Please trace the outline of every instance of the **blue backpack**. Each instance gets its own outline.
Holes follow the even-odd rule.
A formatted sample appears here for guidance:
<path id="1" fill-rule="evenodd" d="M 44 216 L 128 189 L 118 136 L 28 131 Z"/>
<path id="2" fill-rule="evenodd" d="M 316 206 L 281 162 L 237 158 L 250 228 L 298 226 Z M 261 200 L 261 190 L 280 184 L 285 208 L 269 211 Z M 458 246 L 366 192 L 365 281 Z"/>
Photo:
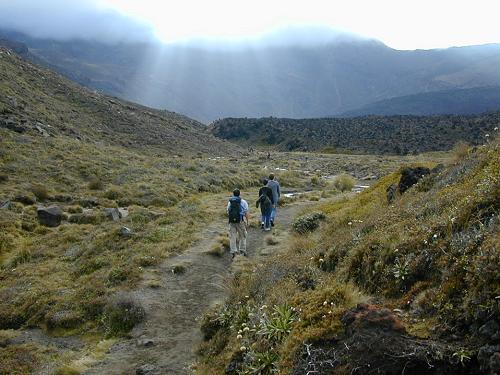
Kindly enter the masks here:
<path id="1" fill-rule="evenodd" d="M 240 223 L 241 221 L 241 198 L 239 197 L 231 197 L 229 200 L 230 205 L 228 213 L 229 217 L 229 223 Z"/>

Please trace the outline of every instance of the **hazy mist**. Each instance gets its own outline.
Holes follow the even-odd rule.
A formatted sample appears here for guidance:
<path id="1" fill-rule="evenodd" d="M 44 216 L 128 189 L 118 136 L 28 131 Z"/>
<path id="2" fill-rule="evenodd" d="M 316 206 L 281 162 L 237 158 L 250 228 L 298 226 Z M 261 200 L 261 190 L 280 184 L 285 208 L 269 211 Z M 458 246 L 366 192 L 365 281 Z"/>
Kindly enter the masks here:
<path id="1" fill-rule="evenodd" d="M 62 40 L 78 39 L 89 40 L 95 40 L 106 43 L 123 42 L 141 42 L 154 40 L 154 33 L 151 26 L 143 22 L 122 14 L 114 10 L 100 7 L 95 0 L 74 1 L 62 0 L 0 0 L 0 27 L 24 33 L 32 37 Z"/>

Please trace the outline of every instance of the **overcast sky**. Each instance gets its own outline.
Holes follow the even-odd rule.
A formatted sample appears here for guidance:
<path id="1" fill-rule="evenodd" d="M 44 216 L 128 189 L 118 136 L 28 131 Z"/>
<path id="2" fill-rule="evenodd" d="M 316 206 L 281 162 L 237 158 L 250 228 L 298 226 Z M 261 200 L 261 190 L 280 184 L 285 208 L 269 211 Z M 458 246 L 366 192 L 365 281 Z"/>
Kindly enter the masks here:
<path id="1" fill-rule="evenodd" d="M 500 43 L 499 0 L 341 0 L 163 0 L 0 0 L 0 26 L 11 28 L 37 36 L 57 38 L 83 38 L 113 41 L 120 40 L 146 40 L 153 35 L 166 42 L 172 42 L 203 38 L 230 39 L 252 38 L 284 27 L 297 26 L 307 26 L 328 27 L 378 39 L 391 47 L 399 49 L 433 48 L 488 43 Z"/>

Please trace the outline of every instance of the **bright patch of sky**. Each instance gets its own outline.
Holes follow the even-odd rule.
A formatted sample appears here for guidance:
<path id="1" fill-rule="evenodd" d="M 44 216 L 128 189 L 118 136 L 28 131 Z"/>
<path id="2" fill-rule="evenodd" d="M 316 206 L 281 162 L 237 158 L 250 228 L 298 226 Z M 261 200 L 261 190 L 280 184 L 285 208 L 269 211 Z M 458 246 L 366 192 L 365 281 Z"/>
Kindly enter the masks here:
<path id="1" fill-rule="evenodd" d="M 96 0 L 103 6 L 107 6 L 151 24 L 159 38 L 167 42 L 204 38 L 227 39 L 240 39 L 251 38 L 286 27 L 295 26 L 309 26 L 330 27 L 337 30 L 346 31 L 380 40 L 391 47 L 399 49 L 433 48 L 490 43 L 500 43 L 500 0 L 341 0 L 209 0 Z"/>

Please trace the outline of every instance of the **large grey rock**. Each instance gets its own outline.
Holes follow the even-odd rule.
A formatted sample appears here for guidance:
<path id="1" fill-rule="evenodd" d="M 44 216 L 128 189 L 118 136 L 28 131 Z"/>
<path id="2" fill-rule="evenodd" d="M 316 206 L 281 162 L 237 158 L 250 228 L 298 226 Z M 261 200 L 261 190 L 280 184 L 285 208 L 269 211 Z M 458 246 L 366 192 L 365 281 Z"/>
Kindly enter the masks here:
<path id="1" fill-rule="evenodd" d="M 49 207 L 39 207 L 37 210 L 37 216 L 40 224 L 51 227 L 56 227 L 60 225 L 63 217 L 63 211 L 57 206 L 51 206 Z"/>
<path id="2" fill-rule="evenodd" d="M 105 207 L 104 212 L 106 216 L 114 221 L 118 221 L 121 217 L 119 209 L 115 208 L 106 208 Z"/>
<path id="3" fill-rule="evenodd" d="M 120 214 L 120 218 L 125 218 L 129 216 L 129 212 L 128 209 L 124 208 L 118 208 L 119 214 Z"/>

